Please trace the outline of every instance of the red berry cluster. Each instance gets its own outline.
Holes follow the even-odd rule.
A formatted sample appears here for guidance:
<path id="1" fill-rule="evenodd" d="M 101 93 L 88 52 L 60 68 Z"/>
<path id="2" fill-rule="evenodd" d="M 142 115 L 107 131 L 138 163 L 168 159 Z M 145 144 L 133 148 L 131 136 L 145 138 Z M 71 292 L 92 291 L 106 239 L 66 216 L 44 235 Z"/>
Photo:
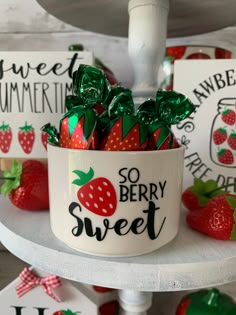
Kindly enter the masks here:
<path id="1" fill-rule="evenodd" d="M 225 123 L 227 127 L 221 127 L 214 130 L 212 135 L 214 144 L 217 145 L 221 145 L 223 146 L 219 148 L 219 150 L 217 154 L 217 158 L 220 163 L 227 165 L 232 165 L 234 162 L 234 151 L 236 151 L 236 128 L 235 130 L 236 122 L 236 114 L 235 110 L 227 109 L 222 112 L 221 117 L 221 121 Z M 229 131 L 229 128 L 231 128 L 231 131 Z"/>

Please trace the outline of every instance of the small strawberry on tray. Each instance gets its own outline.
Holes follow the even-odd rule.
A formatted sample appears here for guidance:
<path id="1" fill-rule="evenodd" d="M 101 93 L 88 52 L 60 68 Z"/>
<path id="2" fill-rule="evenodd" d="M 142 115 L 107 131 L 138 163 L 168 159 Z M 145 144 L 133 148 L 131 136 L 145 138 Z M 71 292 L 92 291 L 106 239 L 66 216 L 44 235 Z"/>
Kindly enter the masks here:
<path id="1" fill-rule="evenodd" d="M 182 195 L 182 202 L 188 211 L 186 218 L 186 221 L 189 227 L 210 237 L 220 240 L 236 240 L 236 194 L 228 192 L 227 189 L 230 185 L 219 187 L 214 180 L 209 180 L 205 182 L 195 177 L 193 186 L 190 187 L 185 190 Z"/>
<path id="2" fill-rule="evenodd" d="M 47 167 L 43 162 L 35 160 L 26 160 L 22 163 L 15 160 L 13 160 L 12 165 L 10 169 L 3 172 L 3 178 L 0 178 L 6 181 L 1 187 L 0 191 L 4 196 L 8 196 L 11 203 L 16 207 L 23 210 L 49 210 L 49 201 L 48 178 L 48 171 Z"/>

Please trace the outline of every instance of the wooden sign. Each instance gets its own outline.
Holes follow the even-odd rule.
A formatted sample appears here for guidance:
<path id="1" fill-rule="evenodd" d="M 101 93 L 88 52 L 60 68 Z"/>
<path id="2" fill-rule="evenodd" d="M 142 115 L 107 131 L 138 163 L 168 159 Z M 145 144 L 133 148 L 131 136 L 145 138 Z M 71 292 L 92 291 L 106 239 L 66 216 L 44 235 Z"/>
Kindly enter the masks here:
<path id="1" fill-rule="evenodd" d="M 93 286 L 72 282 L 65 279 L 61 279 L 61 285 L 56 288 L 51 287 L 51 290 L 56 297 L 61 300 L 59 302 L 46 293 L 43 285 L 37 285 L 31 288 L 30 290 L 20 297 L 19 297 L 16 290 L 23 281 L 18 277 L 0 292 L 0 304 L 1 314 L 8 315 L 89 315 L 103 315 L 107 314 L 111 315 L 115 315 L 114 307 L 115 305 L 117 311 L 117 291 L 115 290 L 104 292 L 97 292 Z M 35 268 L 30 268 L 31 271 L 42 279 L 46 279 L 49 275 Z M 30 285 L 28 282 L 25 287 Z"/>
<path id="2" fill-rule="evenodd" d="M 41 131 L 41 127 L 45 124 L 49 122 L 57 127 L 62 116 L 65 111 L 65 96 L 72 93 L 72 74 L 76 70 L 80 64 L 86 64 L 93 65 L 93 56 L 91 52 L 66 52 L 0 52 L 0 157 L 15 158 L 24 158 L 28 157 L 35 158 L 46 158 L 46 145 L 47 135 Z"/>
<path id="3" fill-rule="evenodd" d="M 179 123 L 173 130 L 181 143 L 186 146 L 185 157 L 184 187 L 192 185 L 193 177 L 197 177 L 203 180 L 214 179 L 221 185 L 235 184 L 228 190 L 236 191 L 236 69 L 236 60 L 226 59 L 224 60 L 190 60 L 176 61 L 174 72 L 174 90 L 184 94 L 195 104 L 196 108 L 195 112 L 185 120 Z"/>

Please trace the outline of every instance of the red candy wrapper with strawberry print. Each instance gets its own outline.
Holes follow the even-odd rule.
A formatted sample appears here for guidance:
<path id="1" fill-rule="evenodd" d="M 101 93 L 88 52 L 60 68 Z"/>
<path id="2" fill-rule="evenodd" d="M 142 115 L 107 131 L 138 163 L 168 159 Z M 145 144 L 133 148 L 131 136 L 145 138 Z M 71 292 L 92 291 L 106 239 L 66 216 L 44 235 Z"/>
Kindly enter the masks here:
<path id="1" fill-rule="evenodd" d="M 169 149 L 178 148 L 179 144 L 173 133 L 170 128 L 166 126 L 161 123 L 155 123 L 157 124 L 152 124 L 149 129 L 150 135 L 149 137 L 148 150 L 165 150 Z"/>
<path id="2" fill-rule="evenodd" d="M 94 133 L 96 125 L 97 117 L 96 113 L 94 109 L 84 109 L 79 106 L 73 108 L 65 114 L 60 123 L 59 140 L 59 145 L 64 148 L 81 149 L 96 149 L 97 143 L 96 134 Z"/>
<path id="3" fill-rule="evenodd" d="M 131 93 L 129 90 L 123 89 L 116 94 L 113 98 L 111 102 L 108 107 L 107 114 L 110 120 L 103 132 L 104 135 L 101 141 L 100 150 L 111 151 L 141 151 L 146 150 L 148 142 L 148 137 L 147 130 L 146 126 L 142 123 L 134 113 L 134 105 Z"/>
<path id="4" fill-rule="evenodd" d="M 68 110 L 61 120 L 58 134 L 54 128 L 48 124 L 42 130 L 49 133 L 48 141 L 55 145 L 67 148 L 78 149 L 92 149 L 110 151 L 132 151 L 155 150 L 164 150 L 178 147 L 179 145 L 174 135 L 171 130 L 171 125 L 177 124 L 191 114 L 194 110 L 194 106 L 191 101 L 181 94 L 173 91 L 157 91 L 155 100 L 149 99 L 139 106 L 136 114 L 131 90 L 125 88 L 118 85 L 109 86 L 107 79 L 103 71 L 93 67 L 84 65 L 80 65 L 77 71 L 73 73 L 73 95 L 66 96 L 66 101 L 65 105 Z"/>

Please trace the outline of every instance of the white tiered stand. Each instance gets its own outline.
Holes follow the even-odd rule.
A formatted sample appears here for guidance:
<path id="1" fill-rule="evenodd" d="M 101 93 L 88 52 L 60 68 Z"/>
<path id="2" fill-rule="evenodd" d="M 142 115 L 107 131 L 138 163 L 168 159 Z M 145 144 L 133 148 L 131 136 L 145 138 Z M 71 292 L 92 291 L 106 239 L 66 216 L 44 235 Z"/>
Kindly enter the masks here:
<path id="1" fill-rule="evenodd" d="M 189 229 L 185 224 L 183 211 L 178 236 L 170 243 L 155 252 L 141 256 L 125 258 L 112 258 L 91 256 L 74 251 L 55 238 L 51 231 L 48 212 L 24 212 L 13 207 L 8 200 L 0 197 L 0 241 L 16 256 L 37 268 L 71 280 L 119 289 L 119 297 L 123 315 L 145 315 L 152 304 L 152 292 L 188 290 L 214 286 L 236 281 L 236 242 L 217 241 L 206 237 Z M 172 0 L 169 8 L 169 0 L 115 0 L 111 1 L 65 0 L 58 1 L 52 0 L 37 0 L 50 13 L 64 21 L 81 28 L 112 35 L 126 36 L 128 31 L 129 53 L 134 71 L 134 80 L 133 91 L 137 104 L 145 98 L 154 96 L 157 89 L 157 71 L 164 53 L 166 35 L 172 37 L 189 35 L 216 30 L 236 23 L 236 0 L 209 0 L 202 1 Z"/>

